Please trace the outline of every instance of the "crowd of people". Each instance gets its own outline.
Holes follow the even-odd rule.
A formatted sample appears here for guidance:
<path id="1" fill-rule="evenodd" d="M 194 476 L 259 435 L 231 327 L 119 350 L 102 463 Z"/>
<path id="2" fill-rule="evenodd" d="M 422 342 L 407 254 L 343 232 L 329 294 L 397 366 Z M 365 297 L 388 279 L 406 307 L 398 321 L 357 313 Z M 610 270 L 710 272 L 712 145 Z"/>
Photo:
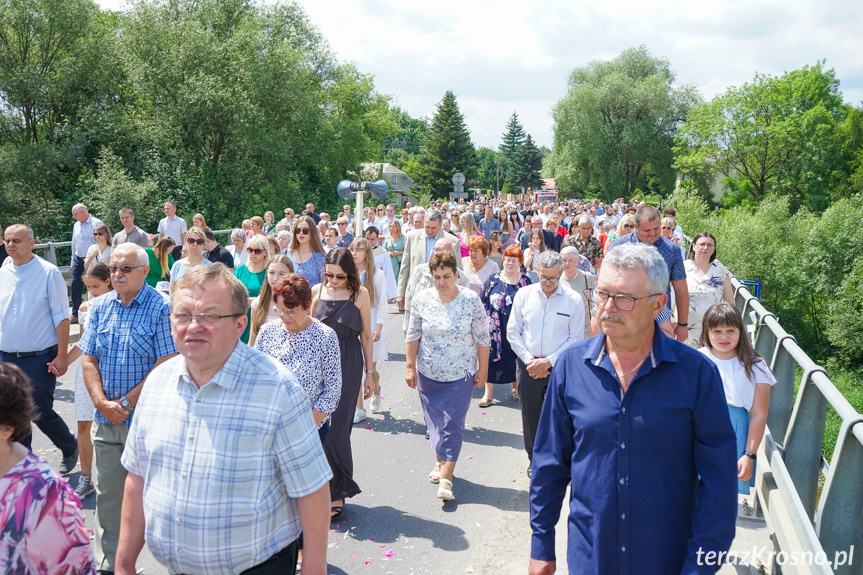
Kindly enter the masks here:
<path id="1" fill-rule="evenodd" d="M 694 549 L 726 551 L 734 534 L 736 493 L 749 494 L 757 449 L 763 435 L 773 375 L 751 345 L 733 300 L 729 271 L 717 259 L 716 237 L 704 231 L 686 239 L 672 210 L 619 200 L 612 202 L 436 201 L 427 206 L 372 205 L 356 216 L 349 205 L 334 215 L 285 208 L 280 221 L 270 212 L 244 220 L 221 244 L 198 212 L 189 227 L 170 200 L 153 236 L 137 226 L 130 208 L 118 211 L 124 229 L 115 234 L 81 203 L 72 208 L 71 302 L 60 270 L 33 253 L 34 231 L 24 223 L 5 228 L 0 284 L 0 501 L 12 502 L 0 508 L 0 564 L 7 572 L 132 573 L 144 543 L 170 573 L 287 573 L 325 573 L 328 523 L 343 513 L 347 500 L 362 492 L 353 475 L 352 426 L 381 409 L 379 363 L 388 359 L 385 319 L 391 311 L 404 314 L 405 381 L 419 396 L 433 458 L 428 477 L 443 502 L 456 498 L 454 475 L 474 388 L 484 389 L 479 408 L 494 404 L 497 385 L 519 402 L 531 495 L 531 574 L 554 573 L 554 527 L 567 484 L 572 483 L 568 561 L 571 572 L 608 573 L 637 556 L 641 573 L 712 572 L 694 564 Z M 56 380 L 80 357 L 75 383 L 77 438 L 53 409 Z M 54 442 L 63 457 L 56 471 L 29 452 L 31 420 Z M 93 547 L 80 514 L 80 499 L 96 493 Z M 80 462 L 80 479 L 74 489 L 63 480 Z M 70 324 L 80 324 L 80 341 L 69 347 Z"/>

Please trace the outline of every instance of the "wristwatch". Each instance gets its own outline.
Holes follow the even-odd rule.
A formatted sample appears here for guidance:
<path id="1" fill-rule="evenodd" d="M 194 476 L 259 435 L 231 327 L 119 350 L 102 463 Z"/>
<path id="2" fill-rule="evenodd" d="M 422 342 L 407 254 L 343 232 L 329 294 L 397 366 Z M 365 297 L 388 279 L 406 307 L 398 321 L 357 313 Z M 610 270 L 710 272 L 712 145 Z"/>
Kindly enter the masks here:
<path id="1" fill-rule="evenodd" d="M 128 411 L 131 411 L 132 407 L 132 405 L 128 398 L 124 396 L 119 399 L 119 402 L 122 408 Z"/>
<path id="2" fill-rule="evenodd" d="M 756 460 L 757 455 L 753 453 L 748 451 L 744 451 L 744 455 L 748 457 L 753 460 Z"/>

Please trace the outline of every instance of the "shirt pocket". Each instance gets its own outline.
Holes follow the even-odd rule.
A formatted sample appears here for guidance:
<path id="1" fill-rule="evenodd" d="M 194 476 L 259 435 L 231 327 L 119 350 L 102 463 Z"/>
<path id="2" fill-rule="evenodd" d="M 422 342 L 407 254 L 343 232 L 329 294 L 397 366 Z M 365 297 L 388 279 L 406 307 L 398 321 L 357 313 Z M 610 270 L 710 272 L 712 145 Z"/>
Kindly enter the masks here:
<path id="1" fill-rule="evenodd" d="M 136 325 L 129 331 L 129 350 L 131 355 L 135 358 L 143 362 L 150 364 L 155 362 L 155 354 L 153 342 L 155 335 L 155 330 L 148 326 Z"/>

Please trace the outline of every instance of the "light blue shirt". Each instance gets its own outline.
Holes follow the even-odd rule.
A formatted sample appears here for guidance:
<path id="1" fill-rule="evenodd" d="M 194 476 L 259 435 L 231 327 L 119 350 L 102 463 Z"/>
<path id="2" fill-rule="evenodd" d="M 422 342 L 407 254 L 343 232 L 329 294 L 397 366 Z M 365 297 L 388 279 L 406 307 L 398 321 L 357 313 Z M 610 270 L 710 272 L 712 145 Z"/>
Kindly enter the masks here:
<path id="1" fill-rule="evenodd" d="M 426 243 L 425 262 L 428 262 L 433 250 L 435 244 L 441 235 L 440 230 L 438 235 L 434 237 L 430 238 L 426 235 Z"/>
<path id="2" fill-rule="evenodd" d="M 70 317 L 66 284 L 58 267 L 34 255 L 30 261 L 17 267 L 9 257 L 0 270 L 0 350 L 7 352 L 25 352 L 40 351 L 58 344 L 55 328 Z"/>
<path id="3" fill-rule="evenodd" d="M 83 223 L 76 221 L 73 226 L 72 245 L 72 264 L 75 256 L 85 258 L 90 247 L 96 243 L 94 235 L 95 228 L 104 224 L 99 220 L 91 215 Z"/>
<path id="4" fill-rule="evenodd" d="M 490 221 L 484 218 L 479 222 L 478 226 L 480 230 L 487 239 L 492 231 L 499 231 L 501 228 L 501 224 L 497 219 L 493 218 Z"/>

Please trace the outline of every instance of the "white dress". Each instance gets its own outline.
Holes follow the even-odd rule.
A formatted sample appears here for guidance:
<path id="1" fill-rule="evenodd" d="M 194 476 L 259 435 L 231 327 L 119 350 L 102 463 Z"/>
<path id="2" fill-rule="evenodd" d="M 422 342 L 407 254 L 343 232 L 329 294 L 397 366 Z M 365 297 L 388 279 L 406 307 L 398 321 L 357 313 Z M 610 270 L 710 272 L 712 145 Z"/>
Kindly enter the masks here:
<path id="1" fill-rule="evenodd" d="M 371 302 L 371 326 L 373 333 L 376 328 L 378 323 L 382 325 L 381 338 L 373 344 L 373 362 L 388 361 L 388 353 L 386 341 L 386 332 L 385 323 L 388 312 L 388 308 L 386 288 L 386 281 L 382 271 L 376 268 L 374 280 L 375 290 L 375 301 Z M 364 278 L 364 272 L 361 276 L 361 283 Z"/>
<path id="2" fill-rule="evenodd" d="M 82 367 L 82 362 L 79 360 L 75 378 L 75 383 L 74 398 L 76 418 L 77 421 L 93 421 L 95 409 L 93 402 L 84 382 Z M 85 330 L 88 316 L 88 312 L 79 312 L 78 317 L 81 333 Z"/>

